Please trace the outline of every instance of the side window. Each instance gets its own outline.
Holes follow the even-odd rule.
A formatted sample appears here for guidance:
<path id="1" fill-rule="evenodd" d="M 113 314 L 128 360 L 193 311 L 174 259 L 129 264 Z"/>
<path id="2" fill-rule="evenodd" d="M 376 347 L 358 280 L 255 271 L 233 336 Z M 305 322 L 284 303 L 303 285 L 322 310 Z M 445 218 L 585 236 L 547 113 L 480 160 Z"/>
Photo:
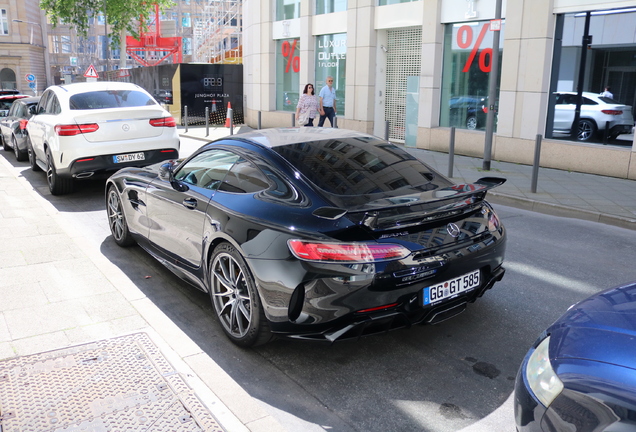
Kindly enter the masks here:
<path id="1" fill-rule="evenodd" d="M 8 113 L 8 116 L 14 117 L 18 115 L 19 111 L 19 107 L 20 105 L 19 103 L 15 103 L 13 104 L 12 104 L 10 109 Z"/>
<path id="2" fill-rule="evenodd" d="M 197 155 L 182 166 L 175 175 L 175 179 L 191 185 L 212 190 L 216 190 L 220 185 L 223 179 L 234 164 L 240 158 L 236 154 L 223 150 L 208 150 Z"/>
<path id="3" fill-rule="evenodd" d="M 269 188 L 270 185 L 265 176 L 257 167 L 250 162 L 242 158 L 241 157 L 234 165 L 227 174 L 219 190 L 235 193 L 254 193 Z"/>
<path id="4" fill-rule="evenodd" d="M 55 115 L 61 113 L 61 109 L 58 98 L 57 97 L 54 93 L 51 93 L 46 105 L 46 113 Z"/>
<path id="5" fill-rule="evenodd" d="M 44 93 L 39 102 L 36 111 L 37 114 L 46 114 L 46 110 L 45 108 L 49 99 L 53 92 L 49 91 Z"/>
<path id="6" fill-rule="evenodd" d="M 585 105 L 598 105 L 598 103 L 588 98 L 584 97 L 582 99 L 582 104 Z"/>

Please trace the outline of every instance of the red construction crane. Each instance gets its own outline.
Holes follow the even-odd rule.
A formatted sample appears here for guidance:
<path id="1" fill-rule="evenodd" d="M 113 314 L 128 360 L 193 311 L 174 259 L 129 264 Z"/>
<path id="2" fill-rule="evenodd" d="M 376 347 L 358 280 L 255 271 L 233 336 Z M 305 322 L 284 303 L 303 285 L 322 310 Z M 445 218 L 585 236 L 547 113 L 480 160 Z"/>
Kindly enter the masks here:
<path id="1" fill-rule="evenodd" d="M 167 58 L 173 56 L 173 63 L 182 63 L 182 37 L 162 37 L 160 30 L 160 17 L 158 4 L 155 4 L 155 20 L 154 25 L 148 26 L 148 30 L 144 32 L 143 23 L 143 18 L 140 27 L 139 40 L 131 36 L 126 36 L 126 53 L 143 66 L 153 66 L 157 65 Z M 161 53 L 155 55 L 153 59 L 148 59 L 150 52 Z M 139 52 L 142 51 L 146 53 L 145 58 L 140 57 Z"/>

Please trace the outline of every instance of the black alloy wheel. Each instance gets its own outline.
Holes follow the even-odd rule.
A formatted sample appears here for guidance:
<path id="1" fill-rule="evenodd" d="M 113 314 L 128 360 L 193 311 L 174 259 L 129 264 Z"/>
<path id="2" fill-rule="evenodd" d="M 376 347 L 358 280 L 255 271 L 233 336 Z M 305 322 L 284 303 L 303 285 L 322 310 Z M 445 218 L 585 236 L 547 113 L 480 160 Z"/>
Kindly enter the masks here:
<path id="1" fill-rule="evenodd" d="M 46 170 L 47 177 L 47 181 L 50 191 L 52 195 L 60 195 L 67 194 L 72 192 L 73 183 L 73 179 L 59 176 L 56 171 L 50 150 L 47 149 L 47 172 Z"/>
<path id="2" fill-rule="evenodd" d="M 135 242 L 128 228 L 125 216 L 123 211 L 121 198 L 115 186 L 110 186 L 107 195 L 107 212 L 109 225 L 112 236 L 117 244 L 122 247 L 126 247 L 134 244 Z"/>
<path id="3" fill-rule="evenodd" d="M 25 161 L 27 158 L 27 153 L 19 149 L 16 138 L 12 134 L 12 144 L 15 156 L 17 161 Z"/>
<path id="4" fill-rule="evenodd" d="M 41 171 L 41 169 L 39 165 L 38 165 L 36 161 L 36 157 L 33 149 L 32 144 L 29 138 L 27 138 L 27 149 L 29 164 L 32 170 L 36 172 Z"/>
<path id="5" fill-rule="evenodd" d="M 261 304 L 254 280 L 244 260 L 238 251 L 228 243 L 221 243 L 214 250 L 210 267 L 210 294 L 215 311 L 225 333 L 237 345 L 247 347 L 256 346 L 268 342 L 272 337 Z"/>
<path id="6" fill-rule="evenodd" d="M 478 124 L 476 116 L 469 116 L 466 121 L 466 128 L 470 130 L 476 130 Z"/>
<path id="7" fill-rule="evenodd" d="M 577 139 L 580 141 L 589 141 L 593 138 L 596 131 L 596 126 L 593 121 L 587 119 L 583 119 L 579 121 L 579 125 Z"/>

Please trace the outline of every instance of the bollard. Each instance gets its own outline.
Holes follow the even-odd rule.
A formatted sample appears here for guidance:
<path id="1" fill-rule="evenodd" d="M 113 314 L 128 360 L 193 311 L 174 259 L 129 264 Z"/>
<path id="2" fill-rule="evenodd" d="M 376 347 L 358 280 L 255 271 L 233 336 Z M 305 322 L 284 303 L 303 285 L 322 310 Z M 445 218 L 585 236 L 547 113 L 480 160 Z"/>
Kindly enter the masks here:
<path id="1" fill-rule="evenodd" d="M 610 123 L 611 122 L 607 121 L 605 123 L 605 128 L 603 136 L 603 144 L 606 145 L 607 145 L 609 136 L 609 127 Z"/>
<path id="2" fill-rule="evenodd" d="M 337 123 L 337 116 L 334 116 L 334 122 L 333 126 L 334 128 L 338 128 Z"/>
<path id="3" fill-rule="evenodd" d="M 292 120 L 291 126 L 294 127 L 295 127 L 295 114 L 296 113 L 292 114 L 291 118 Z"/>
<path id="4" fill-rule="evenodd" d="M 385 120 L 385 131 L 384 138 L 387 142 L 389 139 L 390 122 Z"/>
<path id="5" fill-rule="evenodd" d="M 257 120 L 257 129 L 260 130 L 262 125 L 261 122 L 261 111 L 258 111 Z"/>
<path id="6" fill-rule="evenodd" d="M 537 190 L 537 184 L 539 167 L 540 159 L 540 151 L 541 147 L 542 135 L 536 135 L 534 160 L 531 183 L 531 192 L 536 194 Z"/>
<path id="7" fill-rule="evenodd" d="M 233 110 L 234 109 L 230 108 L 228 110 L 230 121 L 230 135 L 233 135 Z"/>
<path id="8" fill-rule="evenodd" d="M 188 130 L 188 109 L 187 105 L 185 106 L 184 107 L 184 115 L 185 131 L 187 134 Z"/>
<path id="9" fill-rule="evenodd" d="M 449 156 L 448 167 L 448 177 L 451 178 L 453 177 L 454 159 L 455 135 L 455 130 L 456 130 L 455 126 L 452 126 L 450 130 Z"/>
<path id="10" fill-rule="evenodd" d="M 206 132 L 205 136 L 207 137 L 209 134 L 209 107 L 205 107 L 205 120 Z"/>

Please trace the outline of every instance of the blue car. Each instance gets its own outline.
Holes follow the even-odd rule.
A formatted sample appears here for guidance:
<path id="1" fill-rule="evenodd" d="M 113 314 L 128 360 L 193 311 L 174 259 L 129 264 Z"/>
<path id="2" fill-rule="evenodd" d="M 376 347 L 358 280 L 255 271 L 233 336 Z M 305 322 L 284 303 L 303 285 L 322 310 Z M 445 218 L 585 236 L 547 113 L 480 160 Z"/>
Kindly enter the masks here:
<path id="1" fill-rule="evenodd" d="M 587 432 L 636 431 L 636 281 L 594 295 L 574 305 L 542 334 L 525 358 L 516 378 L 514 412 L 518 432 L 539 431 L 543 432 L 556 431 Z"/>

